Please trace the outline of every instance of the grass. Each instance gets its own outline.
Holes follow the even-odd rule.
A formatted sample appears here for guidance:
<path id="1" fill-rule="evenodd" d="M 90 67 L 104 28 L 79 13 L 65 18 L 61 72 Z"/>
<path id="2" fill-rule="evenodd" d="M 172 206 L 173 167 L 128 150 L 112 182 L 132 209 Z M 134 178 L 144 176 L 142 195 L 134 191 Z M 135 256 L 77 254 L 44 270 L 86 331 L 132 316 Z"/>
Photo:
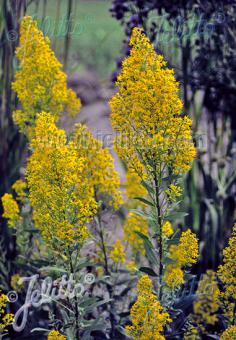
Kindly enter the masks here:
<path id="1" fill-rule="evenodd" d="M 95 70 L 102 78 L 107 78 L 115 68 L 116 59 L 121 53 L 123 34 L 122 28 L 118 22 L 111 16 L 109 9 L 111 6 L 111 1 L 101 0 L 75 0 L 70 22 L 71 26 L 70 33 L 70 46 L 68 60 L 68 72 L 79 71 L 89 69 Z M 46 10 L 44 10 L 44 1 L 40 0 L 38 8 L 34 3 L 28 9 L 28 14 L 33 15 L 38 21 L 40 26 L 52 42 L 52 46 L 59 58 L 63 61 L 65 46 L 65 38 L 67 23 L 66 17 L 67 11 L 67 2 L 63 0 L 49 0 L 46 5 Z"/>

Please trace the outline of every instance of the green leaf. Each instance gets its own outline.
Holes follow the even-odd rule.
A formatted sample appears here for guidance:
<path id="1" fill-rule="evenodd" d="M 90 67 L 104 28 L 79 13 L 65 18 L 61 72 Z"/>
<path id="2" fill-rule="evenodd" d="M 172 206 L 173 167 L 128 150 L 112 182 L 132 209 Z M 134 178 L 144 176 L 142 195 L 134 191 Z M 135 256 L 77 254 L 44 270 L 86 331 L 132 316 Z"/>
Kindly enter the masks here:
<path id="1" fill-rule="evenodd" d="M 76 271 L 82 270 L 81 269 L 89 266 L 93 267 L 95 265 L 87 261 L 84 262 L 81 262 L 77 264 L 76 269 Z"/>
<path id="2" fill-rule="evenodd" d="M 114 300 L 112 299 L 104 299 L 106 300 L 99 301 L 95 303 L 93 303 L 90 307 L 89 305 L 86 309 L 85 307 L 86 312 L 90 312 L 91 311 L 95 308 L 99 307 L 112 301 Z"/>
<path id="3" fill-rule="evenodd" d="M 176 180 L 182 177 L 180 176 L 182 175 L 172 175 L 162 178 L 162 181 L 171 181 Z"/>
<path id="4" fill-rule="evenodd" d="M 142 238 L 143 241 L 152 249 L 153 249 L 153 247 L 152 243 L 147 235 L 144 234 L 138 231 L 134 232 L 141 238 Z"/>
<path id="5" fill-rule="evenodd" d="M 148 267 L 140 267 L 139 269 L 140 271 L 145 273 L 151 276 L 156 277 L 158 276 L 152 268 Z"/>
<path id="6" fill-rule="evenodd" d="M 44 266 L 46 267 L 42 267 L 38 270 L 42 271 L 51 272 L 66 273 L 68 272 L 63 268 L 58 267 L 54 266 Z"/>
<path id="7" fill-rule="evenodd" d="M 150 262 L 154 265 L 158 265 L 158 260 L 154 252 L 154 248 L 151 241 L 150 241 L 149 237 L 145 235 L 140 232 L 136 232 L 136 233 L 144 242 L 144 247 L 146 256 Z"/>
<path id="8" fill-rule="evenodd" d="M 141 181 L 142 186 L 146 188 L 145 189 L 150 193 L 150 191 L 153 195 L 155 193 L 154 188 L 151 186 L 149 186 L 151 185 L 144 181 Z"/>
<path id="9" fill-rule="evenodd" d="M 134 199 L 138 200 L 146 204 L 147 205 L 154 207 L 156 206 L 151 202 L 141 197 L 134 197 Z"/>
<path id="10" fill-rule="evenodd" d="M 184 212 L 174 212 L 176 213 L 171 213 L 167 215 L 164 219 L 165 220 L 175 221 L 176 219 L 180 219 L 184 217 L 189 215 L 188 213 Z"/>
<path id="11" fill-rule="evenodd" d="M 139 216 L 141 216 L 147 219 L 149 215 L 149 214 L 146 213 L 136 209 L 130 209 L 130 212 L 132 212 Z"/>

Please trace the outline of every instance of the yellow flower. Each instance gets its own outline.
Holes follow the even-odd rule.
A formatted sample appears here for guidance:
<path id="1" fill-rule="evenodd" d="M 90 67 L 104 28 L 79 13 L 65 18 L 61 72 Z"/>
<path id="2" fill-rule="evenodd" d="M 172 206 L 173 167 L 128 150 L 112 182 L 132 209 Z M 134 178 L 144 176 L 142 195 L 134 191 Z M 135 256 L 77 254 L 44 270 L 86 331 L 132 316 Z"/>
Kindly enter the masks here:
<path id="1" fill-rule="evenodd" d="M 157 298 L 152 291 L 153 289 L 152 283 L 150 279 L 147 275 L 143 275 L 140 279 L 137 286 L 138 294 L 137 300 L 131 309 L 130 313 L 131 317 L 132 325 L 126 327 L 127 336 L 131 336 L 135 340 L 145 340 L 149 339 L 158 340 L 165 340 L 163 333 L 166 323 L 171 322 L 171 320 L 168 313 L 163 311 L 163 308 Z"/>
<path id="2" fill-rule="evenodd" d="M 124 252 L 124 247 L 120 240 L 118 240 L 113 244 L 111 254 L 110 252 L 110 257 L 112 261 L 116 263 L 120 263 L 120 262 L 124 263 L 126 259 L 125 250 Z"/>
<path id="3" fill-rule="evenodd" d="M 194 315 L 194 319 L 198 326 L 204 331 L 204 325 L 214 325 L 218 320 L 217 316 L 216 314 L 220 306 L 220 291 L 218 287 L 216 274 L 212 270 L 208 270 L 203 276 L 202 280 L 199 283 L 198 288 L 196 292 L 197 298 L 193 305 Z"/>
<path id="4" fill-rule="evenodd" d="M 224 264 L 219 267 L 218 274 L 222 282 L 224 283 L 225 287 L 225 297 L 228 298 L 232 297 L 235 301 L 236 297 L 236 279 L 235 275 L 236 269 L 236 225 L 235 223 L 233 230 L 231 237 L 230 237 L 228 246 L 224 249 L 223 254 L 223 263 Z"/>
<path id="5" fill-rule="evenodd" d="M 12 324 L 14 316 L 13 314 L 9 313 L 5 314 L 6 310 L 6 308 L 8 300 L 7 296 L 4 293 L 3 295 L 0 291 L 0 334 L 4 332 L 6 332 L 8 326 Z"/>
<path id="6" fill-rule="evenodd" d="M 181 267 L 192 264 L 196 263 L 198 256 L 198 242 L 195 234 L 191 232 L 190 228 L 188 230 L 182 233 L 178 245 L 172 245 L 170 248 L 170 258 L 177 264 Z"/>
<path id="7" fill-rule="evenodd" d="M 196 237 L 194 233 L 193 234 L 189 228 L 187 231 L 182 233 L 178 245 L 171 245 L 169 249 L 169 253 L 170 259 L 174 262 L 167 265 L 164 275 L 164 280 L 169 288 L 179 287 L 180 285 L 184 283 L 184 273 L 182 269 L 184 266 L 189 265 L 196 263 L 198 255 L 198 242 Z"/>
<path id="8" fill-rule="evenodd" d="M 139 270 L 138 269 L 136 263 L 133 261 L 129 261 L 126 265 L 127 269 L 132 272 Z"/>
<path id="9" fill-rule="evenodd" d="M 3 207 L 4 212 L 2 216 L 8 219 L 8 225 L 13 228 L 16 227 L 16 226 L 20 219 L 19 211 L 19 207 L 17 203 L 14 199 L 12 195 L 7 193 L 2 197 L 2 201 Z"/>
<path id="10" fill-rule="evenodd" d="M 128 170 L 126 174 L 125 193 L 127 197 L 128 200 L 127 205 L 128 208 L 136 208 L 139 206 L 146 205 L 140 201 L 136 199 L 133 198 L 138 197 L 143 197 L 147 196 L 147 191 L 141 184 L 141 179 L 136 172 L 133 171 L 129 169 Z"/>
<path id="11" fill-rule="evenodd" d="M 168 238 L 173 235 L 174 232 L 171 224 L 169 221 L 167 221 L 163 224 L 162 228 L 162 232 L 163 236 L 164 236 Z"/>
<path id="12" fill-rule="evenodd" d="M 235 317 L 234 306 L 236 298 L 236 274 L 235 276 L 236 270 L 236 223 L 233 228 L 232 234 L 229 240 L 228 246 L 224 249 L 223 254 L 223 265 L 219 266 L 218 273 L 219 277 L 224 285 L 224 289 L 221 295 L 223 301 L 225 306 L 225 316 L 227 316 L 232 324 Z"/>
<path id="13" fill-rule="evenodd" d="M 234 325 L 229 327 L 222 333 L 222 335 L 220 336 L 220 340 L 236 340 L 236 326 Z"/>
<path id="14" fill-rule="evenodd" d="M 29 159 L 27 170 L 27 178 L 31 202 L 33 209 L 33 216 L 36 226 L 41 230 L 43 238 L 54 248 L 62 247 L 64 249 L 77 244 L 82 245 L 88 236 L 86 224 L 93 218 L 97 210 L 97 204 L 94 198 L 94 189 L 89 177 L 85 176 L 86 159 L 81 156 L 76 144 L 73 140 L 67 141 L 64 130 L 58 129 L 55 124 L 55 119 L 50 113 L 42 112 L 38 117 L 36 123 L 34 136 L 30 145 L 33 152 Z"/>
<path id="15" fill-rule="evenodd" d="M 199 335 L 198 329 L 193 326 L 194 325 L 189 325 L 189 326 L 187 330 L 184 335 L 184 340 L 201 340 L 200 336 Z"/>
<path id="16" fill-rule="evenodd" d="M 15 122 L 23 133 L 27 133 L 28 137 L 32 137 L 32 127 L 34 127 L 37 113 L 44 111 L 49 112 L 57 119 L 65 109 L 72 114 L 78 113 L 80 108 L 80 102 L 73 91 L 67 89 L 66 80 L 66 74 L 61 70 L 62 66 L 51 49 L 49 39 L 43 36 L 43 34 L 39 29 L 36 22 L 31 17 L 27 16 L 22 19 L 20 29 L 20 44 L 17 49 L 16 54 L 20 62 L 19 70 L 16 73 L 15 81 L 13 82 L 12 87 L 16 92 L 23 109 L 14 112 L 13 117 Z"/>
<path id="17" fill-rule="evenodd" d="M 12 189 L 16 192 L 17 196 L 17 200 L 22 201 L 22 199 L 24 199 L 27 195 L 25 191 L 27 187 L 27 186 L 26 182 L 25 182 L 21 180 L 17 180 L 12 186 Z"/>
<path id="18" fill-rule="evenodd" d="M 182 269 L 179 267 L 171 264 L 169 265 L 168 265 L 166 270 L 164 274 L 164 280 L 166 284 L 169 288 L 173 289 L 180 286 L 184 283 L 184 273 Z"/>
<path id="19" fill-rule="evenodd" d="M 167 195 L 169 200 L 172 202 L 174 202 L 175 201 L 177 197 L 181 196 L 182 192 L 182 189 L 180 187 L 173 184 L 170 184 L 170 185 L 166 191 L 165 191 Z"/>
<path id="20" fill-rule="evenodd" d="M 120 190 L 120 181 L 119 176 L 117 172 L 114 167 L 114 160 L 111 155 L 108 149 L 103 148 L 101 142 L 95 139 L 85 126 L 80 125 L 82 124 L 77 124 L 73 136 L 73 140 L 77 147 L 79 151 L 80 156 L 86 158 L 85 176 L 90 179 L 90 183 L 94 188 L 95 195 L 97 201 L 100 199 L 109 206 L 111 206 L 115 209 L 118 209 L 122 203 L 122 198 Z"/>
<path id="21" fill-rule="evenodd" d="M 145 218 L 136 214 L 132 212 L 130 212 L 127 217 L 123 227 L 124 236 L 124 240 L 128 242 L 131 246 L 134 254 L 138 254 L 139 253 L 144 254 L 144 250 L 143 241 L 138 235 L 137 232 L 140 232 L 144 234 L 144 235 L 148 235 L 148 224 Z"/>
<path id="22" fill-rule="evenodd" d="M 51 340 L 66 340 L 66 337 L 63 335 L 58 332 L 60 331 L 53 330 L 48 333 L 48 338 L 46 339 Z"/>
<path id="23" fill-rule="evenodd" d="M 118 77 L 117 83 L 118 91 L 110 101 L 111 111 L 111 122 L 113 127 L 118 134 L 115 140 L 115 147 L 121 159 L 127 162 L 129 168 L 142 177 L 144 172 L 152 181 L 155 175 L 161 173 L 168 176 L 168 169 L 171 169 L 172 173 L 177 174 L 182 174 L 189 170 L 192 162 L 196 155 L 196 151 L 192 141 L 191 132 L 191 121 L 187 116 L 183 117 L 181 113 L 183 105 L 178 95 L 179 89 L 179 85 L 174 77 L 173 70 L 167 68 L 162 56 L 158 55 L 147 37 L 143 34 L 141 29 L 134 28 L 130 42 L 132 48 L 129 56 L 123 61 L 121 74 Z"/>

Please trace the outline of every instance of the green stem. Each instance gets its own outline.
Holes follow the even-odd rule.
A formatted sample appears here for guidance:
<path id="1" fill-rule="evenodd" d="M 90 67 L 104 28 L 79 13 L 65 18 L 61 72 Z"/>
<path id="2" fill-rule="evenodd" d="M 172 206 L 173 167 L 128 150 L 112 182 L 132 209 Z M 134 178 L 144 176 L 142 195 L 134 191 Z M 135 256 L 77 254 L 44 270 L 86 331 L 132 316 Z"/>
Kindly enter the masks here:
<path id="1" fill-rule="evenodd" d="M 156 209 L 157 219 L 159 227 L 159 237 L 158 241 L 159 253 L 159 293 L 159 298 L 161 301 L 162 295 L 162 280 L 163 270 L 162 259 L 163 255 L 162 236 L 162 225 L 161 210 L 159 196 L 159 189 L 157 176 L 155 171 L 154 177 L 155 189 L 155 199 Z"/>
<path id="2" fill-rule="evenodd" d="M 79 320 L 78 303 L 78 299 L 76 295 L 75 296 L 75 317 L 76 321 L 75 325 L 76 329 L 75 328 L 76 334 L 76 339 L 78 339 L 79 340 L 80 338 Z M 72 255 L 69 249 L 68 251 L 69 255 L 70 267 L 71 272 L 74 276 L 75 273 L 72 259 Z"/>

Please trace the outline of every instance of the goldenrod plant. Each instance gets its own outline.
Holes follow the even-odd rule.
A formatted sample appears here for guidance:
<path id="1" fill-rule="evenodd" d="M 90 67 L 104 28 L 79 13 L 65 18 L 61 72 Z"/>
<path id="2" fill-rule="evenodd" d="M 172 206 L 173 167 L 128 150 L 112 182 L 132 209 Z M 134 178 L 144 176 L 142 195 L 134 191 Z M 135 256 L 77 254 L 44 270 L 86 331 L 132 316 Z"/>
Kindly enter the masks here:
<path id="1" fill-rule="evenodd" d="M 190 168 L 196 155 L 196 149 L 192 140 L 191 120 L 182 109 L 183 105 L 179 93 L 179 84 L 175 78 L 173 70 L 168 68 L 162 56 L 158 55 L 153 46 L 140 28 L 134 28 L 130 42 L 131 48 L 130 54 L 124 61 L 117 83 L 118 90 L 111 100 L 111 123 L 116 133 L 115 148 L 127 170 L 123 196 L 120 189 L 120 180 L 110 153 L 92 134 L 85 125 L 76 124 L 69 135 L 62 127 L 59 118 L 66 111 L 79 112 L 80 101 L 66 85 L 66 75 L 50 47 L 49 39 L 44 36 L 32 18 L 26 16 L 21 23 L 20 45 L 17 52 L 20 63 L 13 86 L 19 97 L 21 108 L 14 113 L 15 122 L 28 139 L 28 157 L 24 174 L 12 186 L 12 191 L 2 197 L 3 215 L 16 242 L 17 261 L 11 274 L 1 273 L 0 289 L 13 290 L 18 294 L 17 306 L 29 297 L 26 282 L 21 282 L 21 276 L 35 277 L 34 287 L 46 300 L 34 310 L 30 310 L 28 328 L 21 333 L 27 337 L 29 332 L 40 332 L 43 338 L 50 340 L 105 339 L 127 339 L 142 340 L 187 339 L 195 340 L 207 337 L 215 339 L 235 339 L 235 249 L 236 231 L 235 226 L 228 245 L 223 252 L 223 262 L 217 272 L 207 270 L 201 278 L 195 276 L 194 268 L 200 255 L 198 240 L 190 225 L 180 228 L 175 219 L 186 215 L 176 211 L 182 199 L 182 180 Z M 7 296 L 0 294 L 0 333 L 18 318 L 6 312 Z M 45 291 L 46 280 L 51 282 L 52 291 Z M 41 306 L 46 312 L 46 316 L 41 317 Z M 9 255 L 2 251 L 4 258 Z M 40 319 L 40 326 L 35 324 Z"/>

